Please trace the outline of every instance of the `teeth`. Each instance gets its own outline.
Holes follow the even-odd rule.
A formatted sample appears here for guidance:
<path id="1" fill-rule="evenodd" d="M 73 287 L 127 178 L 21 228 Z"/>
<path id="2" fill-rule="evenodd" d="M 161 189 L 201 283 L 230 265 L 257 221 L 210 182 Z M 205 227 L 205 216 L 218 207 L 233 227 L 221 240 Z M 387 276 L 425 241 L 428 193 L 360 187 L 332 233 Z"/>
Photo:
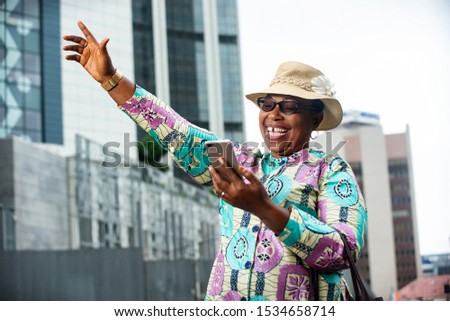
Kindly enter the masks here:
<path id="1" fill-rule="evenodd" d="M 269 132 L 282 133 L 286 133 L 287 131 L 286 129 L 274 127 L 267 127 L 267 129 Z"/>
<path id="2" fill-rule="evenodd" d="M 283 136 L 287 131 L 286 129 L 275 127 L 267 127 L 268 132 L 269 136 L 269 137 L 274 138 Z"/>

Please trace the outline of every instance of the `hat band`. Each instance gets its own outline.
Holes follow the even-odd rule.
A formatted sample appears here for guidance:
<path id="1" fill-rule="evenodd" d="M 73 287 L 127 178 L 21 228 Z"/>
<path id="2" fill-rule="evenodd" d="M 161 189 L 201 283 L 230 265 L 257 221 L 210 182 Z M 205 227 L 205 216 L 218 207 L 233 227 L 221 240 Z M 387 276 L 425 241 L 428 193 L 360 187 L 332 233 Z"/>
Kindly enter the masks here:
<path id="1" fill-rule="evenodd" d="M 295 85 L 305 90 L 327 96 L 333 98 L 335 97 L 335 92 L 333 89 L 333 85 L 326 76 L 321 75 L 311 79 L 311 84 L 295 78 L 291 78 L 280 76 L 275 77 L 272 81 L 270 85 L 271 86 L 277 83 L 287 83 Z"/>
<path id="2" fill-rule="evenodd" d="M 271 86 L 277 83 L 288 83 L 293 84 L 302 88 L 308 91 L 312 91 L 312 87 L 311 84 L 307 83 L 297 79 L 290 78 L 279 76 L 273 79 L 270 85 Z"/>

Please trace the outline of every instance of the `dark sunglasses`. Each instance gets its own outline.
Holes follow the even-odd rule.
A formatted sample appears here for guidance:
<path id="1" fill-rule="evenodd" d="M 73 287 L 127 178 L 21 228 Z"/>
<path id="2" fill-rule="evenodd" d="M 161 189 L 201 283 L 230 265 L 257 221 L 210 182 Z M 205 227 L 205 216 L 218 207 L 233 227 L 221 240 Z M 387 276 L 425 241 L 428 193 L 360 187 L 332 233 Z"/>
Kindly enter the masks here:
<path id="1" fill-rule="evenodd" d="M 271 97 L 261 97 L 257 99 L 258 106 L 265 112 L 269 112 L 273 110 L 278 104 L 281 112 L 287 115 L 297 113 L 302 110 L 310 110 L 319 112 L 323 110 L 323 104 L 320 100 L 314 101 L 313 106 L 306 106 L 301 104 L 301 103 L 291 99 L 288 99 L 277 102 Z"/>

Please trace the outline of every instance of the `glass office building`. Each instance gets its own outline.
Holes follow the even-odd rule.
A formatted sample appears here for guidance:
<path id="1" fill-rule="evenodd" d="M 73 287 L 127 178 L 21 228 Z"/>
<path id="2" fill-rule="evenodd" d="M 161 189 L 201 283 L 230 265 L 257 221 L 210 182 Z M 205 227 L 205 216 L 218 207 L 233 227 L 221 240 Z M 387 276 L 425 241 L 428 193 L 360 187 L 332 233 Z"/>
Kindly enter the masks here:
<path id="1" fill-rule="evenodd" d="M 44 142 L 62 144 L 63 140 L 61 96 L 61 70 L 59 62 L 60 56 L 59 52 L 60 8 L 59 1 L 41 0 L 7 0 L 0 3 L 0 137 L 17 136 L 36 142 Z"/>
<path id="2" fill-rule="evenodd" d="M 133 25 L 135 70 L 136 82 L 140 84 L 147 89 L 158 94 L 155 76 L 160 72 L 168 72 L 168 83 L 170 104 L 184 117 L 193 123 L 201 127 L 211 129 L 211 105 L 208 83 L 215 80 L 220 84 L 220 90 L 214 93 L 214 97 L 220 99 L 221 105 L 216 111 L 221 113 L 220 118 L 225 126 L 223 135 L 227 138 L 240 141 L 244 141 L 243 121 L 243 101 L 238 34 L 237 4 L 235 0 L 216 0 L 207 2 L 200 0 L 165 0 L 164 9 L 156 13 L 155 1 L 138 0 L 133 2 Z M 165 34 L 167 47 L 168 70 L 159 69 L 154 55 L 156 43 L 155 38 L 155 31 L 158 15 L 164 15 Z M 208 74 L 208 64 L 207 60 L 208 50 L 215 45 L 214 41 L 209 41 L 205 31 L 209 27 L 217 33 L 212 35 L 217 41 L 218 49 L 216 58 L 219 64 L 220 73 Z M 205 15 L 206 5 L 215 6 L 214 10 L 217 14 L 213 16 L 212 20 L 205 21 Z"/>
<path id="3" fill-rule="evenodd" d="M 33 0 L 0 0 L 0 137 L 20 136 L 28 140 L 62 145 L 69 154 L 75 149 L 75 134 L 81 134 L 102 144 L 112 141 L 121 143 L 120 152 L 127 147 L 127 139 L 132 142 L 137 139 L 137 132 L 133 123 L 124 119 L 123 114 L 111 107 L 113 103 L 106 93 L 102 93 L 97 83 L 75 63 L 64 61 L 62 34 L 81 34 L 76 25 L 78 19 L 84 21 L 99 40 L 110 36 L 109 51 L 114 59 L 113 63 L 127 76 L 150 91 L 159 95 L 157 78 L 162 76 L 168 78 L 167 93 L 162 98 L 166 100 L 184 117 L 199 126 L 214 129 L 211 119 L 215 118 L 224 127 L 218 134 L 234 140 L 244 141 L 243 122 L 243 101 L 238 36 L 237 5 L 235 0 L 161 0 L 147 1 L 141 0 L 109 1 L 107 6 L 103 1 Z M 162 52 L 168 67 L 161 68 L 161 58 L 155 57 L 155 52 Z M 164 30 L 155 30 L 155 25 L 163 16 Z M 210 87 L 215 82 L 217 86 Z"/>
<path id="4" fill-rule="evenodd" d="M 0 8 L 0 137 L 5 137 L 13 135 L 24 137 L 33 141 L 41 142 L 44 135 L 42 125 L 43 121 L 42 96 L 42 76 L 41 72 L 43 65 L 41 58 L 41 13 L 38 0 L 33 1 L 3 1 Z"/>

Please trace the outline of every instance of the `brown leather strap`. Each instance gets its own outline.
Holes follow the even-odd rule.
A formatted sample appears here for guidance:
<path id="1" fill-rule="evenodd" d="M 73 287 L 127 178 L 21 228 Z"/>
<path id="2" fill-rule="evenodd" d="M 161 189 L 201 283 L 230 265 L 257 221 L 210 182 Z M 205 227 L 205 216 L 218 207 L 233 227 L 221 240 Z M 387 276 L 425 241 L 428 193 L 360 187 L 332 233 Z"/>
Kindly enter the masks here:
<path id="1" fill-rule="evenodd" d="M 361 277 L 358 271 L 354 260 L 351 253 L 350 247 L 349 247 L 346 235 L 338 231 L 337 231 L 341 237 L 344 245 L 345 255 L 349 262 L 351 274 L 352 276 L 353 286 L 355 294 L 355 300 L 358 301 L 384 300 L 380 297 L 372 298 L 369 294 Z"/>
<path id="2" fill-rule="evenodd" d="M 371 297 L 363 282 L 361 277 L 358 271 L 349 246 L 346 235 L 337 230 L 344 244 L 344 256 L 349 262 L 349 266 L 352 278 L 354 292 L 355 294 L 355 301 L 370 301 L 374 300 L 378 301 L 382 301 L 384 299 L 381 297 Z M 309 301 L 319 301 L 319 291 L 318 272 L 314 269 L 310 267 L 310 286 Z"/>
<path id="3" fill-rule="evenodd" d="M 308 301 L 319 301 L 319 288 L 318 277 L 318 273 L 315 269 L 311 268 L 309 269 L 310 275 L 310 288 Z"/>

